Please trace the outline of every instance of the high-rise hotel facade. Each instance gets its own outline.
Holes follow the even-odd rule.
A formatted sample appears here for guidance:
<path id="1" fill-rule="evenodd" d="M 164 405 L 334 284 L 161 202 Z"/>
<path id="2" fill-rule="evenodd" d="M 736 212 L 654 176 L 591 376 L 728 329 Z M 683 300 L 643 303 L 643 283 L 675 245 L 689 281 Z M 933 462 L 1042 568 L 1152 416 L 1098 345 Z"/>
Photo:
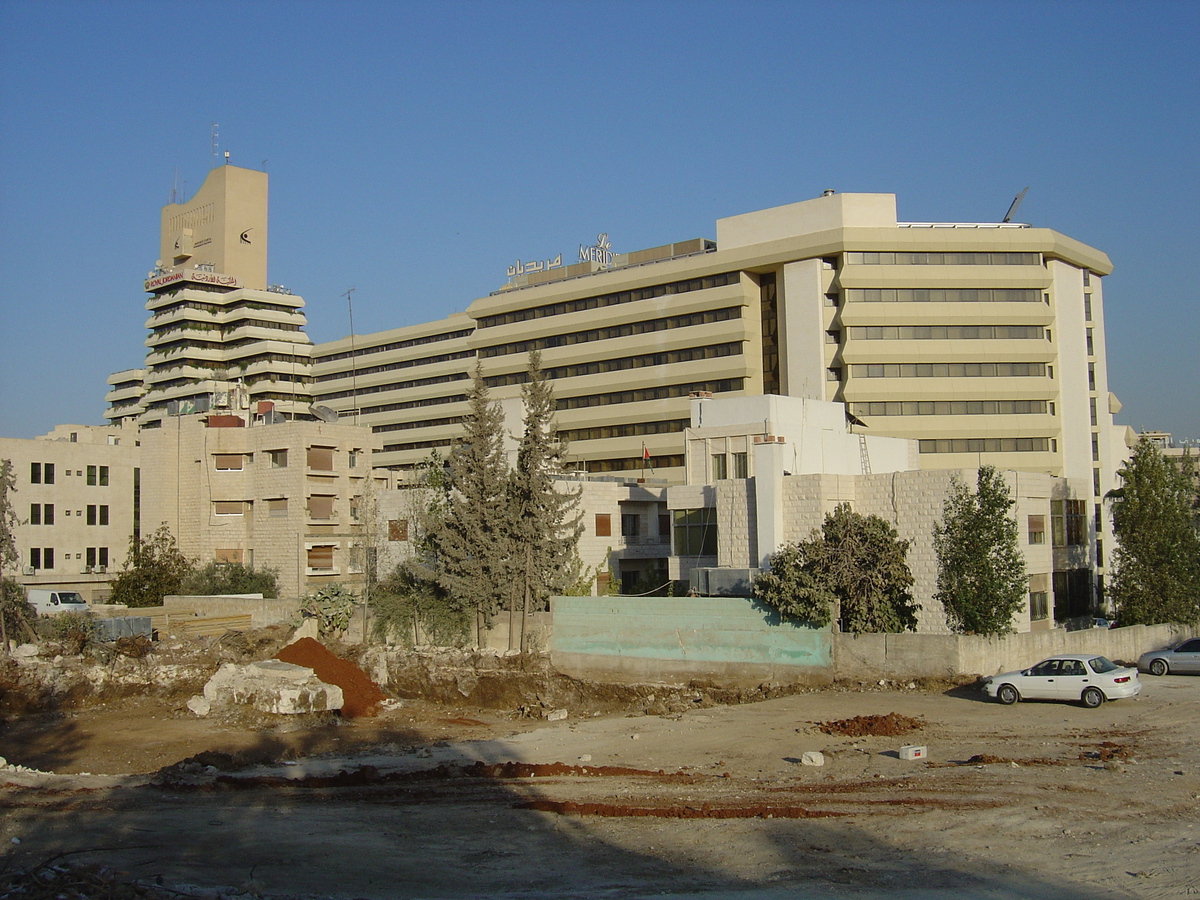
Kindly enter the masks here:
<path id="1" fill-rule="evenodd" d="M 510 266 L 504 286 L 443 319 L 311 346 L 303 332 L 302 300 L 265 284 L 266 175 L 228 166 L 214 170 L 192 202 L 163 209 L 162 273 L 147 278 L 150 337 L 146 367 L 111 376 L 110 418 L 135 414 L 145 426 L 231 382 L 244 398 L 271 400 L 290 417 L 304 417 L 313 401 L 373 430 L 381 443 L 372 464 L 405 471 L 460 435 L 467 391 L 476 366 L 501 402 L 519 398 L 531 351 L 538 350 L 557 400 L 557 423 L 578 469 L 591 475 L 696 483 L 698 472 L 684 473 L 684 443 L 693 397 L 779 395 L 843 402 L 855 430 L 916 440 L 921 469 L 974 469 L 980 465 L 1061 476 L 1070 487 L 1040 534 L 1030 525 L 1029 540 L 1053 540 L 1056 571 L 1103 571 L 1112 535 L 1101 503 L 1126 452 L 1126 430 L 1112 422 L 1119 405 L 1107 388 L 1102 282 L 1113 267 L 1104 253 L 1052 230 L 1023 224 L 899 222 L 894 194 L 835 194 L 716 221 L 715 241 L 701 238 L 623 254 L 612 252 L 605 234 L 564 265 L 562 256 Z M 735 439 L 713 439 L 708 449 L 708 481 L 753 477 L 753 452 Z M 864 450 L 859 468 L 870 473 L 870 455 Z"/>
<path id="2" fill-rule="evenodd" d="M 207 411 L 272 411 L 289 418 L 308 414 L 311 342 L 304 330 L 303 300 L 283 287 L 267 283 L 267 174 L 226 164 L 212 169 L 195 195 L 185 203 L 171 203 L 162 208 L 159 257 L 143 283 L 149 314 L 144 367 L 115 373 L 108 378 L 106 418 L 113 424 L 134 419 L 142 427 L 159 427 L 166 416 Z"/>

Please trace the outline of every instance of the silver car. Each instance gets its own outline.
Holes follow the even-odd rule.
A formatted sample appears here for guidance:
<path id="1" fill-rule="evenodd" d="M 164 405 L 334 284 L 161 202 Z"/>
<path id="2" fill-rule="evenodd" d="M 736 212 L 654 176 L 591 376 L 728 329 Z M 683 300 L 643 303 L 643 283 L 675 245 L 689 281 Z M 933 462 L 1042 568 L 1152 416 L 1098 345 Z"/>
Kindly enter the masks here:
<path id="1" fill-rule="evenodd" d="M 1096 708 L 1106 700 L 1136 697 L 1140 692 L 1141 686 L 1136 669 L 1119 666 L 1102 656 L 1091 654 L 1064 654 L 1044 661 L 1028 669 L 995 675 L 985 680 L 983 687 L 988 695 L 1007 705 L 1022 699 L 1041 699 L 1079 701 L 1089 708 Z"/>
<path id="2" fill-rule="evenodd" d="M 1160 677 L 1169 673 L 1193 673 L 1200 674 L 1200 638 L 1192 638 L 1182 642 L 1174 647 L 1145 653 L 1138 658 L 1138 669 Z"/>

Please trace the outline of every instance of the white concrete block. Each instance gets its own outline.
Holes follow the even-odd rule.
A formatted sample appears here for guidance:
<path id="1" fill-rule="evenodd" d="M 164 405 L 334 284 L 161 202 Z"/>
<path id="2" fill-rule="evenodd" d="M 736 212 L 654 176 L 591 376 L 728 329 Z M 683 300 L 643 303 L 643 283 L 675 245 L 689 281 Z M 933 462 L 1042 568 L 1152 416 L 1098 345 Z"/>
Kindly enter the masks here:
<path id="1" fill-rule="evenodd" d="M 913 760 L 925 758 L 927 750 L 925 746 L 908 745 L 900 748 L 899 754 L 901 760 Z"/>

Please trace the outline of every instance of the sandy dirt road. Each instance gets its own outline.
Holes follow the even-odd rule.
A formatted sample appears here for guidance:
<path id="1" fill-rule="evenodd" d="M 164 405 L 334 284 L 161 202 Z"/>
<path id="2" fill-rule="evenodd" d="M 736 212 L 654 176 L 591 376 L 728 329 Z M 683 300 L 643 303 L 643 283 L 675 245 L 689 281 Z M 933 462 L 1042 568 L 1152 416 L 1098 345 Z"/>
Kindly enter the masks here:
<path id="1" fill-rule="evenodd" d="M 754 897 L 1200 898 L 1200 678 L 1143 676 L 1143 696 L 1090 709 L 1059 703 L 995 704 L 974 691 L 830 690 L 673 716 L 601 717 L 530 726 L 485 713 L 450 714 L 409 703 L 374 721 L 309 732 L 223 732 L 147 703 L 109 712 L 110 728 L 84 714 L 62 724 L 61 742 L 9 727 L 0 733 L 0 754 L 27 765 L 59 755 L 58 772 L 118 772 L 125 739 L 131 772 L 145 772 L 203 749 L 221 749 L 272 762 L 228 772 L 199 771 L 167 779 L 5 773 L 0 795 L 0 842 L 9 865 L 26 865 L 63 851 L 79 862 L 108 862 L 144 881 L 269 896 L 392 897 Z M 854 736 L 822 732 L 819 723 L 890 714 L 916 719 L 921 727 L 900 736 Z M 896 753 L 903 744 L 926 745 L 926 760 L 902 761 Z M 822 751 L 824 766 L 801 766 L 804 751 Z"/>

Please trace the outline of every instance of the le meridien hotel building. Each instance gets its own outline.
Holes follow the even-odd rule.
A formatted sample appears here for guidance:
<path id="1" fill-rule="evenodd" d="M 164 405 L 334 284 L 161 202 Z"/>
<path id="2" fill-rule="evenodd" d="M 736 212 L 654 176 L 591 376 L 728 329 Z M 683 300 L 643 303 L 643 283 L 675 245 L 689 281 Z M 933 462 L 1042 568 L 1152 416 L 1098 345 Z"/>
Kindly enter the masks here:
<path id="1" fill-rule="evenodd" d="M 693 395 L 784 395 L 844 402 L 856 430 L 917 440 L 921 468 L 975 468 L 981 464 L 1068 477 L 1081 495 L 1097 498 L 1110 488 L 1124 449 L 1124 432 L 1111 422 L 1119 405 L 1107 388 L 1101 280 L 1113 267 L 1104 253 L 1051 230 L 1022 224 L 897 222 L 895 195 L 826 193 L 823 197 L 716 221 L 716 242 L 700 239 L 624 254 L 610 252 L 606 235 L 579 251 L 579 263 L 563 266 L 559 258 L 510 266 L 508 284 L 447 319 L 314 346 L 313 399 L 371 426 L 384 440 L 375 465 L 407 469 L 457 436 L 471 374 L 478 363 L 495 399 L 518 397 L 531 350 L 538 350 L 556 395 L 558 425 L 580 470 L 597 475 L 622 475 L 683 481 L 683 439 Z M 711 446 L 709 479 L 753 477 L 748 447 Z"/>

